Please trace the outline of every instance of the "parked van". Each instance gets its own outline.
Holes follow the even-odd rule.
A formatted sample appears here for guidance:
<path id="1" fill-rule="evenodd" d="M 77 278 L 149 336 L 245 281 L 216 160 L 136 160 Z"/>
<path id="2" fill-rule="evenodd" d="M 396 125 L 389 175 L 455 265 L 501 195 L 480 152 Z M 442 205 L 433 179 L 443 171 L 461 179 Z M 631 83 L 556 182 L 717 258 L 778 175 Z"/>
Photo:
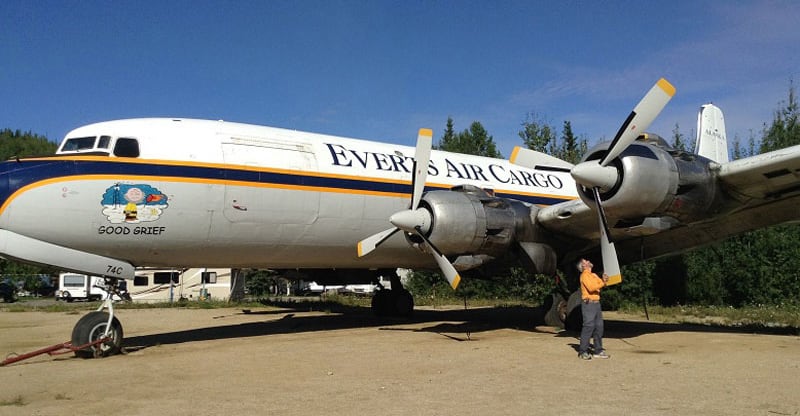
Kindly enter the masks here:
<path id="1" fill-rule="evenodd" d="M 71 302 L 75 300 L 84 300 L 93 301 L 103 299 L 106 295 L 106 291 L 101 288 L 104 284 L 104 280 L 102 277 L 71 273 L 61 273 L 59 276 L 59 286 L 56 292 L 56 299 Z"/>

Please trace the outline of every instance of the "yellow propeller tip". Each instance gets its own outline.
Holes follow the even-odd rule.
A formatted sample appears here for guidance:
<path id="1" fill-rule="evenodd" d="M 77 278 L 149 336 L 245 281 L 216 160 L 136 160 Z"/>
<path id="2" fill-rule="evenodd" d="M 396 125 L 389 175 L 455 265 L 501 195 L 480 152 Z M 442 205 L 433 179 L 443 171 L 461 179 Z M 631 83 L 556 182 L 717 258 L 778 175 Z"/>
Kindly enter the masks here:
<path id="1" fill-rule="evenodd" d="M 671 97 L 675 94 L 676 90 L 674 86 L 668 81 L 664 78 L 661 78 L 657 83 L 660 88 Z"/>
<path id="2" fill-rule="evenodd" d="M 515 146 L 514 149 L 513 149 L 510 157 L 509 160 L 511 163 L 515 163 L 515 161 L 518 155 L 520 148 L 520 146 Z"/>
<path id="3" fill-rule="evenodd" d="M 433 133 L 431 129 L 426 128 L 422 128 L 420 129 L 419 130 L 419 135 L 422 136 L 432 137 L 433 135 Z"/>
<path id="4" fill-rule="evenodd" d="M 461 278 L 459 274 L 456 274 L 451 284 L 451 286 L 454 290 L 457 289 L 458 286 L 460 282 Z"/>
<path id="5" fill-rule="evenodd" d="M 618 284 L 622 282 L 622 278 L 621 274 L 615 274 L 617 275 L 609 276 L 608 282 L 607 280 L 606 284 L 608 286 Z"/>

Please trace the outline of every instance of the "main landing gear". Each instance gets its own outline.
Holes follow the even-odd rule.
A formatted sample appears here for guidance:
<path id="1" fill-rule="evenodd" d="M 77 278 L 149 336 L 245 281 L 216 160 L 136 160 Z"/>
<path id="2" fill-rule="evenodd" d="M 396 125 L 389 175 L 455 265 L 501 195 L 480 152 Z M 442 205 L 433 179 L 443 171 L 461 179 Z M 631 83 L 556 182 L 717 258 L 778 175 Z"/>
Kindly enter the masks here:
<path id="1" fill-rule="evenodd" d="M 105 278 L 105 282 L 107 295 L 99 308 L 95 311 L 88 313 L 79 320 L 73 328 L 71 342 L 73 346 L 89 345 L 88 347 L 75 351 L 75 356 L 83 358 L 92 358 L 109 356 L 118 353 L 121 349 L 123 337 L 123 330 L 119 321 L 114 315 L 113 303 L 115 294 L 119 299 L 129 298 L 127 293 L 121 291 L 115 278 Z M 107 308 L 108 312 L 102 311 Z"/>
<path id="2" fill-rule="evenodd" d="M 546 325 L 563 328 L 567 330 L 576 331 L 582 327 L 581 302 L 581 290 L 570 291 L 566 283 L 556 275 L 556 286 L 552 293 L 543 301 L 544 321 Z"/>
<path id="3" fill-rule="evenodd" d="M 377 316 L 382 317 L 408 317 L 412 315 L 414 306 L 413 296 L 402 285 L 399 276 L 393 273 L 390 277 L 391 289 L 387 289 L 379 284 L 378 289 L 373 296 L 371 305 L 373 313 Z"/>

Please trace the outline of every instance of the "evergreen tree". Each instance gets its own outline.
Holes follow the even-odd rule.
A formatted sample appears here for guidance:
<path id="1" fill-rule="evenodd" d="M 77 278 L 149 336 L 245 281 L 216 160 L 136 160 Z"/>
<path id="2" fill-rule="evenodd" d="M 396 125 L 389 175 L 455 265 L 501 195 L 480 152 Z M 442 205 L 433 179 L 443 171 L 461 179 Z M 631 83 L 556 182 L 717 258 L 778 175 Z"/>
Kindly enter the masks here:
<path id="1" fill-rule="evenodd" d="M 492 137 L 485 129 L 480 122 L 475 121 L 470 126 L 470 128 L 459 133 L 455 134 L 454 131 L 452 118 L 448 118 L 446 129 L 438 144 L 437 149 L 453 152 L 497 158 L 503 158 L 497 149 Z"/>
<path id="2" fill-rule="evenodd" d="M 455 148 L 458 146 L 455 132 L 454 127 L 454 123 L 452 117 L 448 117 L 445 130 L 443 135 L 440 140 L 439 145 L 435 147 L 441 150 L 446 150 Z"/>
<path id="3" fill-rule="evenodd" d="M 29 132 L 24 133 L 19 130 L 4 129 L 0 131 L 0 160 L 7 160 L 16 157 L 36 156 L 51 155 L 55 153 L 57 146 L 55 143 L 51 142 L 45 137 Z"/>
<path id="4" fill-rule="evenodd" d="M 677 150 L 686 151 L 690 151 L 689 146 L 686 141 L 685 137 L 680 131 L 678 122 L 676 123 L 674 128 L 672 131 L 673 134 L 672 139 L 673 137 L 672 147 Z"/>
<path id="5" fill-rule="evenodd" d="M 800 109 L 797 102 L 793 83 L 790 83 L 790 87 L 788 101 L 785 106 L 775 112 L 772 124 L 766 129 L 761 144 L 760 151 L 763 153 L 788 147 L 795 145 L 800 144 L 800 124 L 798 124 L 798 118 L 800 115 Z"/>
<path id="6" fill-rule="evenodd" d="M 586 138 L 576 136 L 573 132 L 570 121 L 564 121 L 562 128 L 562 133 L 560 139 L 556 137 L 555 128 L 540 117 L 529 112 L 522 124 L 522 129 L 517 133 L 528 149 L 545 153 L 574 164 L 578 163 L 588 149 L 588 146 Z"/>

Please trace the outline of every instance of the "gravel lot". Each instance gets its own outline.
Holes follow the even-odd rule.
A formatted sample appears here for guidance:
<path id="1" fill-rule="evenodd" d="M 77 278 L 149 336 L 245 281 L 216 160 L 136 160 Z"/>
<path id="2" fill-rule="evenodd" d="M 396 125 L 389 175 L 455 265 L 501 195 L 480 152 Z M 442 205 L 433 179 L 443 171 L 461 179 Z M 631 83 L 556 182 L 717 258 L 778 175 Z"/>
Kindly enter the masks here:
<path id="1" fill-rule="evenodd" d="M 576 335 L 536 324 L 532 308 L 418 309 L 411 320 L 374 318 L 367 308 L 345 308 L 341 311 L 319 311 L 263 307 L 245 313 L 240 309 L 154 309 L 117 311 L 125 332 L 126 354 L 106 358 L 85 360 L 66 355 L 41 357 L 0 368 L 0 415 L 199 415 L 222 414 L 249 415 L 553 415 L 800 415 L 800 338 L 795 334 L 757 333 L 714 327 L 646 322 L 638 317 L 606 313 L 606 346 L 613 359 L 585 361 L 576 359 Z M 68 340 L 79 313 L 0 312 L 0 353 L 25 352 Z"/>

